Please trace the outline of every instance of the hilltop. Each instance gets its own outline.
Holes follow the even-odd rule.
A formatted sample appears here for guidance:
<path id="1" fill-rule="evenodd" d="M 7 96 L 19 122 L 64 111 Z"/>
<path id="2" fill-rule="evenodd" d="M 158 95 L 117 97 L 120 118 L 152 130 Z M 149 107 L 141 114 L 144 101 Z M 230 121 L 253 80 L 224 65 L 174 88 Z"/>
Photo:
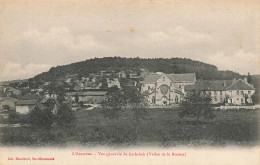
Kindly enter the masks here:
<path id="1" fill-rule="evenodd" d="M 220 71 L 216 66 L 209 64 L 184 58 L 173 58 L 169 59 L 161 58 L 133 58 L 111 57 L 106 57 L 102 58 L 96 58 L 61 66 L 53 67 L 47 72 L 44 72 L 40 74 L 35 76 L 28 80 L 37 82 L 42 81 L 52 81 L 70 75 L 79 74 L 77 75 L 84 76 L 93 73 L 99 73 L 102 71 L 112 71 L 116 72 L 130 70 L 137 72 L 140 72 L 140 69 L 144 69 L 150 72 L 178 73 L 196 73 L 197 79 L 211 80 L 220 79 L 225 79 L 240 78 L 243 76 L 238 73 L 231 71 Z"/>

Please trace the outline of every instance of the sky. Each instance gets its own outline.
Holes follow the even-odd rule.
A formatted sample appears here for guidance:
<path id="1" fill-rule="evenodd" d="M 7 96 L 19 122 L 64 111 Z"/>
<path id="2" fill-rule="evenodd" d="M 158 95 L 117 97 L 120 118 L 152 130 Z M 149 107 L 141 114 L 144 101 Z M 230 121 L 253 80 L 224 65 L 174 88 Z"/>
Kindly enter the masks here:
<path id="1" fill-rule="evenodd" d="M 68 64 L 96 57 L 100 58 L 111 56 L 150 58 L 172 58 L 176 57 L 187 58 L 215 65 L 220 70 L 231 70 L 243 74 L 260 74 L 259 42 L 260 38 L 260 5 L 256 5 L 257 0 L 241 1 L 203 0 L 199 1 L 193 0 L 176 1 L 158 0 L 120 0 L 72 1 L 68 0 L 56 1 L 47 0 L 43 1 L 35 0 L 15 0 L 7 1 L 0 0 L 0 81 L 30 78 L 55 66 Z"/>

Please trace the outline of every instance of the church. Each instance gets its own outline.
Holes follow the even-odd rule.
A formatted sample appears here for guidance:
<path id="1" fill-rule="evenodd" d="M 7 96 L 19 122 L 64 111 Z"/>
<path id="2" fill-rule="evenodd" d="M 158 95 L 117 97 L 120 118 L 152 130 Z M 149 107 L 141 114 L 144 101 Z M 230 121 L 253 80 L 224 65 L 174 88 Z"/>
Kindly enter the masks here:
<path id="1" fill-rule="evenodd" d="M 151 105 L 175 105 L 179 104 L 183 96 L 184 91 L 184 87 L 187 85 L 191 85 L 195 84 L 196 80 L 196 76 L 195 73 L 175 74 L 165 74 L 160 72 L 156 72 L 158 73 L 149 74 L 145 77 L 141 87 L 141 91 L 146 95 L 148 102 Z"/>

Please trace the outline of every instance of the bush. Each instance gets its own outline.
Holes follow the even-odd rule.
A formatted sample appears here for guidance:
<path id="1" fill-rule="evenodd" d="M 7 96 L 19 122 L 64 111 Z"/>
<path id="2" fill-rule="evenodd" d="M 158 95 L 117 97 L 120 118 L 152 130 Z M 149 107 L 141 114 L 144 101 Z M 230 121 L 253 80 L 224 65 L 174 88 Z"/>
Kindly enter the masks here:
<path id="1" fill-rule="evenodd" d="M 50 109 L 48 109 L 44 110 L 44 111 L 37 107 L 35 107 L 30 113 L 30 121 L 29 119 L 31 125 L 38 127 L 42 127 L 48 129 L 50 129 L 53 122 L 53 115 Z"/>
<path id="2" fill-rule="evenodd" d="M 75 114 L 72 110 L 70 106 L 67 104 L 63 103 L 63 105 L 62 103 L 58 109 L 57 116 L 57 122 L 58 126 L 65 128 L 70 128 L 75 126 L 76 119 Z"/>

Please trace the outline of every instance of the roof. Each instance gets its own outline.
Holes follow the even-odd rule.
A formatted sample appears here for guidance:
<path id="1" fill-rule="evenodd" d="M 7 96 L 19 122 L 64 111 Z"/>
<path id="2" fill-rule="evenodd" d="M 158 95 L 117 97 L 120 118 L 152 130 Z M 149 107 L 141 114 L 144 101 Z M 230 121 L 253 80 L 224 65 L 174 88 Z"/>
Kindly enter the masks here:
<path id="1" fill-rule="evenodd" d="M 18 89 L 16 89 L 12 87 L 7 87 L 6 90 L 6 92 L 11 91 L 11 92 L 14 91 L 21 91 Z"/>
<path id="2" fill-rule="evenodd" d="M 202 91 L 223 91 L 232 84 L 233 81 L 231 80 L 212 80 L 214 81 L 208 80 L 200 80 L 196 81 L 194 85 L 186 85 L 184 89 L 185 89 L 185 91 L 195 90 Z"/>
<path id="3" fill-rule="evenodd" d="M 196 80 L 196 76 L 195 73 L 185 73 L 183 74 L 166 74 L 170 79 L 174 79 L 172 80 L 176 82 L 180 81 L 182 82 L 185 81 L 194 82 Z"/>
<path id="4" fill-rule="evenodd" d="M 82 96 L 105 96 L 107 92 L 105 91 L 81 91 L 77 92 L 67 92 L 66 95 L 69 96 L 77 96 L 75 95 Z"/>
<path id="5" fill-rule="evenodd" d="M 47 103 L 48 98 L 47 100 L 47 98 L 42 98 L 44 99 L 41 99 L 40 103 L 43 104 Z"/>
<path id="6" fill-rule="evenodd" d="M 176 82 L 194 82 L 196 80 L 196 76 L 195 73 L 185 73 L 183 74 L 166 74 L 166 75 L 171 81 Z M 154 83 L 160 78 L 162 74 L 150 74 L 145 77 L 143 82 L 146 83 Z"/>
<path id="7" fill-rule="evenodd" d="M 160 77 L 162 75 L 156 74 L 150 74 L 146 76 L 143 81 L 145 83 L 151 82 L 152 83 L 156 82 Z"/>
<path id="8" fill-rule="evenodd" d="M 234 83 L 234 84 L 227 88 L 227 90 L 254 90 L 256 89 L 251 86 L 251 85 L 244 81 L 240 79 L 239 80 Z"/>
<path id="9" fill-rule="evenodd" d="M 254 88 L 249 84 L 241 79 L 240 79 L 235 82 L 232 80 L 212 80 L 214 81 L 206 80 L 202 80 L 196 81 L 194 85 L 189 85 L 185 86 L 185 91 L 195 90 L 202 91 L 216 91 L 233 90 L 254 90 Z"/>
<path id="10" fill-rule="evenodd" d="M 0 97 L 0 101 L 4 101 L 9 100 L 15 102 L 19 99 L 17 99 L 12 97 Z"/>
<path id="11" fill-rule="evenodd" d="M 41 97 L 40 96 L 34 93 L 29 93 L 27 94 L 23 96 L 22 96 L 21 100 L 37 100 Z"/>
<path id="12" fill-rule="evenodd" d="M 38 100 L 19 100 L 16 105 L 35 105 L 37 101 Z"/>

